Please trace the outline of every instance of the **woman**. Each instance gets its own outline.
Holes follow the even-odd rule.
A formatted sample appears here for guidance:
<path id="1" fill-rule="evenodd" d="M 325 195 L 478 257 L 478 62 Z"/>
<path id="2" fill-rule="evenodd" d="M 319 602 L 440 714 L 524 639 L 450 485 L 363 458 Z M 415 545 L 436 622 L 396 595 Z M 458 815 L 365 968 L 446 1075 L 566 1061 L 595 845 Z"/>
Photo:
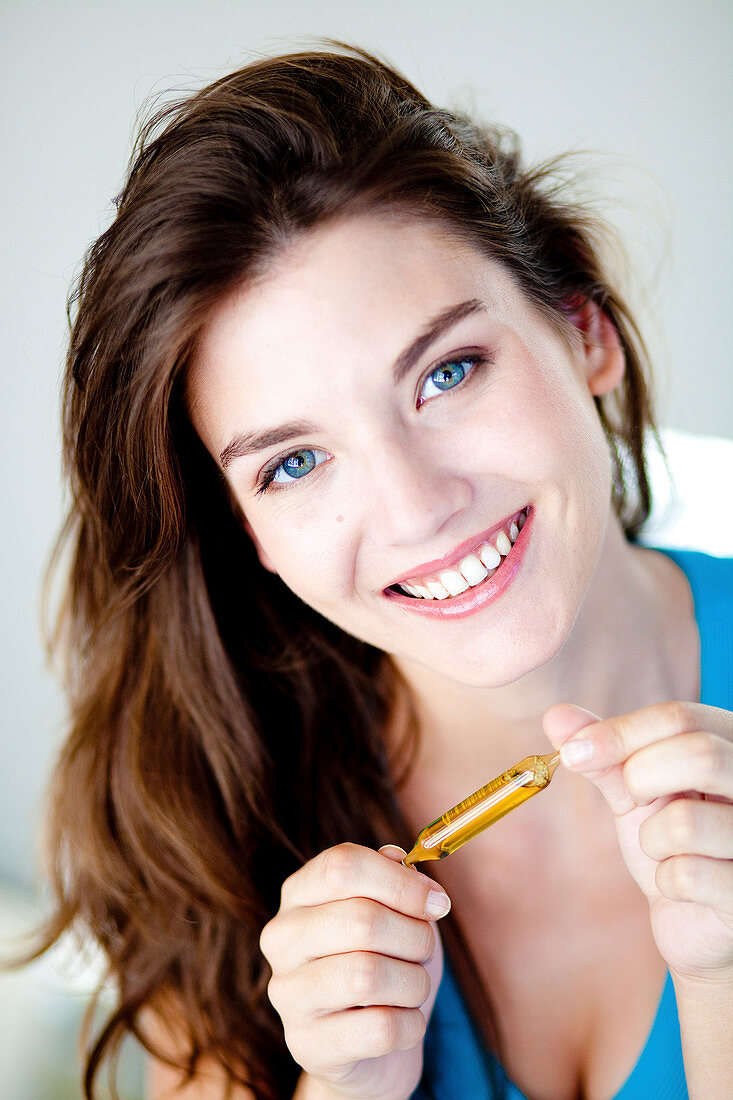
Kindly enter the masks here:
<path id="1" fill-rule="evenodd" d="M 183 1097 L 272 1097 L 516 1095 L 540 1098 L 639 1096 L 685 1095 L 727 1095 L 732 1075 L 724 1034 L 733 978 L 733 718 L 730 680 L 732 573 L 729 561 L 640 549 L 633 540 L 650 509 L 642 443 L 652 423 L 640 335 L 600 261 L 596 227 L 544 170 L 525 171 L 509 138 L 433 107 L 399 75 L 365 52 L 337 45 L 329 51 L 262 60 L 161 111 L 141 133 L 115 221 L 90 250 L 78 291 L 65 394 L 65 452 L 74 500 L 66 535 L 75 550 L 61 626 L 70 658 L 72 729 L 57 770 L 50 824 L 59 907 L 45 941 L 78 924 L 103 945 L 120 1003 L 87 1057 L 87 1096 L 100 1063 L 129 1030 L 153 1052 L 152 1097 L 184 1078 Z M 563 765 L 548 791 L 441 863 L 408 869 L 400 862 L 422 825 L 522 756 L 560 747 Z"/>

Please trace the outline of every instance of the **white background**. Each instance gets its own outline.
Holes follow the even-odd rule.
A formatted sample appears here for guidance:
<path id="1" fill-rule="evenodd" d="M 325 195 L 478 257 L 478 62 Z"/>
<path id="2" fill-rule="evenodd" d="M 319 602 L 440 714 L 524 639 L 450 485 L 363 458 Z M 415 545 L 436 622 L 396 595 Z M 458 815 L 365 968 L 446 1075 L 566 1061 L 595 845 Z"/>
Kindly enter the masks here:
<path id="1" fill-rule="evenodd" d="M 45 664 L 39 638 L 39 580 L 62 514 L 57 392 L 66 334 L 65 297 L 85 249 L 108 224 L 130 150 L 135 116 L 151 93 L 201 85 L 257 56 L 301 47 L 295 36 L 326 34 L 384 54 L 438 104 L 463 106 L 518 129 L 531 160 L 576 147 L 600 150 L 596 178 L 602 211 L 612 213 L 632 246 L 661 395 L 661 422 L 678 430 L 667 436 L 683 506 L 673 505 L 663 524 L 668 543 L 702 545 L 716 553 L 733 553 L 729 483 L 733 472 L 733 377 L 729 348 L 732 237 L 730 212 L 733 7 L 729 0 L 439 0 L 289 0 L 54 0 L 0 0 L 0 301 L 2 393 L 0 404 L 2 642 L 0 680 L 0 935 L 34 922 L 33 886 L 35 871 L 34 841 L 42 790 L 63 729 L 62 699 Z M 76 1100 L 80 1094 L 73 1046 L 89 977 L 70 982 L 56 954 L 2 984 L 0 1000 L 0 1100 Z M 132 1055 L 122 1097 L 140 1100 L 140 1055 Z M 702 450 L 686 432 L 722 436 Z M 660 493 L 663 512 L 670 497 L 666 485 Z M 650 536 L 664 541 L 656 524 Z"/>
<path id="2" fill-rule="evenodd" d="M 730 182 L 733 175 L 730 108 L 733 5 L 723 0 L 684 2 L 533 0 L 383 2 L 172 0 L 104 2 L 100 0 L 0 0 L 1 237 L 2 399 L 0 406 L 3 485 L 0 560 L 2 627 L 0 758 L 0 877 L 29 883 L 34 875 L 34 835 L 41 792 L 62 727 L 62 707 L 54 681 L 45 668 L 38 629 L 40 576 L 62 512 L 56 396 L 66 334 L 65 297 L 84 250 L 108 223 L 129 155 L 135 115 L 151 93 L 200 85 L 262 53 L 286 52 L 300 35 L 330 35 L 382 52 L 437 103 L 467 107 L 519 130 L 531 159 L 579 146 L 604 152 L 596 181 L 603 195 L 625 195 L 623 206 L 606 201 L 634 246 L 645 294 L 665 338 L 650 330 L 663 397 L 662 422 L 679 429 L 733 437 L 733 374 L 730 357 Z"/>

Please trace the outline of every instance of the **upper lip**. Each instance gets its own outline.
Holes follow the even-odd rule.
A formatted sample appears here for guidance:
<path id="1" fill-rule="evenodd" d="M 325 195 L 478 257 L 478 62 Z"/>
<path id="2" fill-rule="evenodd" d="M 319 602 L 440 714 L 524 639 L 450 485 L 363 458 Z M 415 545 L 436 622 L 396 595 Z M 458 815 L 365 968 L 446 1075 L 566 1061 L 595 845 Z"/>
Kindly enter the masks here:
<path id="1" fill-rule="evenodd" d="M 490 541 L 493 536 L 508 525 L 512 519 L 522 508 L 510 513 L 502 520 L 483 531 L 463 541 L 460 545 L 441 557 L 415 566 L 391 581 L 387 588 L 402 582 L 439 572 L 457 564 L 468 554 L 477 549 L 484 543 Z"/>

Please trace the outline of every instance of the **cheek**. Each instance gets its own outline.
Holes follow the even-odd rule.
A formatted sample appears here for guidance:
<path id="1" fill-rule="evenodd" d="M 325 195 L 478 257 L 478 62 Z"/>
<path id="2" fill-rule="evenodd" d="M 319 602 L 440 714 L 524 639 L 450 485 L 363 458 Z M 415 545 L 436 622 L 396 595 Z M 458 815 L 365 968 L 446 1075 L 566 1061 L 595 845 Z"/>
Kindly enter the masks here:
<path id="1" fill-rule="evenodd" d="M 345 598 L 349 591 L 354 571 L 355 548 L 342 508 L 340 514 L 327 517 L 295 517 L 292 510 L 289 515 L 283 511 L 263 522 L 253 524 L 257 539 L 274 570 L 294 593 L 316 609 Z"/>
<path id="2" fill-rule="evenodd" d="M 564 365 L 565 377 L 550 368 L 527 373 L 517 369 L 515 376 L 518 385 L 500 395 L 494 392 L 490 406 L 466 425 L 464 454 L 471 457 L 475 472 L 494 472 L 508 479 L 530 485 L 545 482 L 561 487 L 565 484 L 599 484 L 607 479 L 610 458 L 605 436 L 592 398 L 567 378 L 568 366 Z"/>

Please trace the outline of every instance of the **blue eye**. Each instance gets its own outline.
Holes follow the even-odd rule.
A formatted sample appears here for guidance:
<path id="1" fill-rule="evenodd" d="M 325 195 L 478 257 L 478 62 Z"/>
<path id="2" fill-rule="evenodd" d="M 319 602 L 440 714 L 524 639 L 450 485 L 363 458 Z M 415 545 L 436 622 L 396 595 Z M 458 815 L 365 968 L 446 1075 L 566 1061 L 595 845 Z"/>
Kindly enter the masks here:
<path id="1" fill-rule="evenodd" d="M 261 481 L 258 492 L 264 492 L 272 483 L 281 484 L 286 484 L 302 478 L 311 473 L 314 468 L 331 457 L 328 453 L 322 450 L 313 448 L 303 448 L 288 455 L 284 458 L 277 460 L 263 471 Z"/>
<path id="2" fill-rule="evenodd" d="M 430 373 L 425 380 L 420 391 L 420 403 L 453 388 L 460 385 L 482 358 L 477 354 L 443 362 Z"/>
<path id="3" fill-rule="evenodd" d="M 307 449 L 290 454 L 280 465 L 275 474 L 274 480 L 285 480 L 289 478 L 299 478 L 304 476 L 312 470 L 316 464 L 316 457 L 314 451 Z M 284 476 L 279 478 L 277 475 L 280 470 Z"/>

